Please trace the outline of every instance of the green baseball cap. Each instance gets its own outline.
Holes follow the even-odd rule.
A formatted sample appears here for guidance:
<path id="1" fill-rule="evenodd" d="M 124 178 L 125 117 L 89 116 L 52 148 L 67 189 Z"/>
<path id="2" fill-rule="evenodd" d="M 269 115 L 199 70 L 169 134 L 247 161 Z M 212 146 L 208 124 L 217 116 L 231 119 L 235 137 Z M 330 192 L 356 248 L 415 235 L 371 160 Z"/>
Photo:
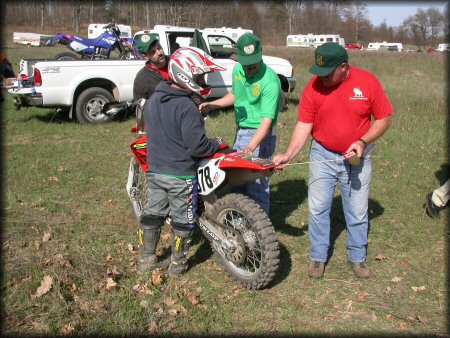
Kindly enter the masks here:
<path id="1" fill-rule="evenodd" d="M 238 62 L 242 65 L 248 65 L 255 64 L 259 63 L 262 59 L 262 49 L 261 44 L 259 39 L 256 35 L 249 33 L 245 33 L 237 40 Z"/>
<path id="2" fill-rule="evenodd" d="M 348 54 L 345 48 L 338 44 L 333 42 L 327 42 L 316 48 L 315 53 L 315 62 L 309 70 L 309 72 L 319 76 L 327 76 L 331 74 L 336 68 L 344 62 L 348 62 Z"/>
<path id="3" fill-rule="evenodd" d="M 151 33 L 149 34 L 143 34 L 136 38 L 137 42 L 136 46 L 140 53 L 147 53 L 150 48 L 152 44 L 159 40 L 159 39 L 158 35 Z"/>

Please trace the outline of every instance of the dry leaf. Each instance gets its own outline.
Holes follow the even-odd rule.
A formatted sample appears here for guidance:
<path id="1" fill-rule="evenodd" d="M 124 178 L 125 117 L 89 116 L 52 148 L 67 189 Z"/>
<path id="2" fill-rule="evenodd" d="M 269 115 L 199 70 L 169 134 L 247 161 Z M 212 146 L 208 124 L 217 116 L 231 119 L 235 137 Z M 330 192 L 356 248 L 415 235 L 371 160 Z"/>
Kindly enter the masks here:
<path id="1" fill-rule="evenodd" d="M 50 291 L 52 287 L 52 283 L 53 279 L 51 276 L 46 275 L 41 282 L 41 284 L 38 288 L 35 294 L 30 297 L 33 299 L 35 299 L 40 297 Z"/>
<path id="2" fill-rule="evenodd" d="M 195 305 L 199 304 L 199 299 L 198 301 L 197 296 L 188 290 L 186 292 L 185 290 L 185 295 L 188 300 L 191 304 L 195 306 Z"/>
<path id="3" fill-rule="evenodd" d="M 171 298 L 165 298 L 163 301 L 164 304 L 168 306 L 172 306 L 176 303 L 175 300 L 174 300 Z"/>
<path id="4" fill-rule="evenodd" d="M 392 319 L 392 315 L 390 314 L 388 314 L 385 316 L 386 320 L 391 320 Z"/>
<path id="5" fill-rule="evenodd" d="M 152 271 L 151 281 L 153 285 L 159 285 L 163 282 L 163 278 L 160 270 L 158 269 L 156 269 Z"/>
<path id="6" fill-rule="evenodd" d="M 365 302 L 365 299 L 368 294 L 364 292 L 361 292 L 357 294 L 358 301 L 361 302 Z"/>
<path id="7" fill-rule="evenodd" d="M 47 241 L 51 240 L 52 236 L 51 230 L 47 231 L 44 231 L 43 239 L 42 240 L 43 242 L 47 242 Z"/>
<path id="8" fill-rule="evenodd" d="M 391 282 L 397 283 L 403 280 L 403 277 L 393 277 L 391 280 Z"/>
<path id="9" fill-rule="evenodd" d="M 71 323 L 65 325 L 60 329 L 60 333 L 63 335 L 68 335 L 74 331 L 75 329 L 74 325 Z"/>
<path id="10" fill-rule="evenodd" d="M 388 258 L 382 254 L 378 254 L 375 258 L 377 260 L 382 260 L 380 261 L 388 260 Z"/>
<path id="11" fill-rule="evenodd" d="M 37 240 L 34 241 L 34 245 L 37 251 L 38 250 L 40 249 L 40 245 L 41 245 L 39 241 Z"/>
<path id="12" fill-rule="evenodd" d="M 421 323 L 423 324 L 427 324 L 428 323 L 428 319 L 427 319 L 424 317 L 422 317 L 418 315 L 416 315 L 416 319 Z"/>
<path id="13" fill-rule="evenodd" d="M 58 169 L 59 172 L 61 172 L 65 171 L 65 168 L 63 166 L 59 166 Z"/>
<path id="14" fill-rule="evenodd" d="M 178 310 L 173 308 L 171 309 L 169 309 L 168 312 L 169 315 L 174 317 L 175 316 L 178 314 Z"/>
<path id="15" fill-rule="evenodd" d="M 119 272 L 117 267 L 114 265 L 112 266 L 108 266 L 107 269 L 107 274 L 108 276 L 115 275 L 120 275 L 120 272 Z"/>
<path id="16" fill-rule="evenodd" d="M 117 284 L 112 278 L 108 278 L 106 284 L 106 289 L 108 289 L 113 288 L 117 286 Z"/>
<path id="17" fill-rule="evenodd" d="M 137 284 L 133 286 L 132 289 L 134 292 L 138 293 L 142 290 L 142 286 L 141 284 Z"/>
<path id="18" fill-rule="evenodd" d="M 392 294 L 392 290 L 391 287 L 386 287 L 385 292 L 386 295 L 391 295 Z"/>
<path id="19" fill-rule="evenodd" d="M 140 305 L 144 308 L 148 308 L 150 304 L 149 303 L 147 300 L 142 300 L 140 303 Z"/>
<path id="20" fill-rule="evenodd" d="M 135 253 L 136 251 L 136 250 L 133 245 L 129 243 L 127 247 L 128 249 L 131 253 Z"/>
<path id="21" fill-rule="evenodd" d="M 427 290 L 426 286 L 414 287 L 415 286 L 411 287 L 412 290 L 416 292 L 426 291 Z"/>
<path id="22" fill-rule="evenodd" d="M 113 259 L 111 255 L 109 253 L 106 257 L 106 260 L 109 262 L 111 262 Z"/>

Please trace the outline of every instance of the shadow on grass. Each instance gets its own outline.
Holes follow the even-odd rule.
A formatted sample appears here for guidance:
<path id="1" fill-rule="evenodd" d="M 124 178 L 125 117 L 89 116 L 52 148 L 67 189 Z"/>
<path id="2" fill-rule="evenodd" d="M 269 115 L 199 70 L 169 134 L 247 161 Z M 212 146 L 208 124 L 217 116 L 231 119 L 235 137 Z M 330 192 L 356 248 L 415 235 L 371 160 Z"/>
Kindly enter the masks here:
<path id="1" fill-rule="evenodd" d="M 305 234 L 305 227 L 300 228 L 294 227 L 287 223 L 286 220 L 293 211 L 297 210 L 301 204 L 307 202 L 307 198 L 308 188 L 305 179 L 296 179 L 294 180 L 289 180 L 280 182 L 272 187 L 279 188 L 275 191 L 271 191 L 271 220 L 276 230 L 288 235 L 298 237 Z"/>
<path id="2" fill-rule="evenodd" d="M 437 171 L 435 173 L 436 178 L 439 180 L 441 186 L 442 185 L 450 178 L 449 172 L 450 174 L 450 165 L 446 164 L 441 164 L 441 168 Z M 430 190 L 435 190 L 433 189 L 432 189 Z"/>
<path id="3" fill-rule="evenodd" d="M 346 230 L 346 224 L 344 215 L 343 210 L 341 196 L 336 196 L 338 197 L 334 197 L 333 202 L 332 209 L 330 215 L 331 220 L 330 243 L 328 256 L 327 261 L 328 262 L 332 256 L 334 252 L 335 246 L 336 241 L 340 234 Z M 369 235 L 370 233 L 370 221 L 375 218 L 383 214 L 384 208 L 375 200 L 369 198 Z"/>
<path id="4" fill-rule="evenodd" d="M 46 114 L 32 115 L 27 117 L 23 119 L 24 123 L 35 119 L 41 122 L 46 123 L 54 123 L 58 124 L 65 123 L 78 123 L 76 116 L 74 114 L 72 120 L 69 116 L 69 110 L 62 109 L 58 110 L 55 109 L 54 111 L 48 110 Z M 113 121 L 118 122 L 123 122 L 128 120 L 134 118 L 134 112 L 124 111 L 116 115 Z"/>
<path id="5" fill-rule="evenodd" d="M 194 236 L 193 245 L 200 243 L 200 246 L 196 250 L 193 257 L 191 258 L 191 262 L 190 267 L 201 264 L 212 258 L 213 254 L 213 251 L 209 242 L 206 238 L 201 235 L 200 229 Z M 285 246 L 281 243 L 279 243 L 280 255 L 279 257 L 280 261 L 278 269 L 275 277 L 269 284 L 266 288 L 270 288 L 280 283 L 287 278 L 291 270 L 292 264 L 291 260 L 291 256 L 289 252 Z"/>

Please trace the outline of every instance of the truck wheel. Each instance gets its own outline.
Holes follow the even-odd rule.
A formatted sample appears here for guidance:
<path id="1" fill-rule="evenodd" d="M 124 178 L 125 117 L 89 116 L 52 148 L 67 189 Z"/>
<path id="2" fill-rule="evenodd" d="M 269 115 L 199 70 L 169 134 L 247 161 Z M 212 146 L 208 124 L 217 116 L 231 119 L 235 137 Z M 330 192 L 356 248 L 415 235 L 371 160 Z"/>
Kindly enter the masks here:
<path id="1" fill-rule="evenodd" d="M 102 109 L 105 103 L 114 101 L 114 97 L 110 92 L 103 88 L 99 87 L 93 87 L 85 90 L 79 95 L 76 104 L 76 115 L 79 122 L 83 124 L 95 124 L 108 122 L 112 120 L 115 116 L 108 116 L 102 113 Z"/>
<path id="2" fill-rule="evenodd" d="M 60 61 L 75 61 L 80 60 L 80 57 L 72 53 L 65 52 L 63 53 L 58 54 L 55 56 L 55 60 Z"/>

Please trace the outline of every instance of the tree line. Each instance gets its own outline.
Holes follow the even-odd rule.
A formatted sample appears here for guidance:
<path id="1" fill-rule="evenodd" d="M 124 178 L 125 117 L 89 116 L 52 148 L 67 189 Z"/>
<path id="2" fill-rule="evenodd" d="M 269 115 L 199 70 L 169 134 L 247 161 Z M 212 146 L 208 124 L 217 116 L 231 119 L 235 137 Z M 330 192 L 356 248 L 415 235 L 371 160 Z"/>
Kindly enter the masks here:
<path id="1" fill-rule="evenodd" d="M 63 27 L 70 33 L 86 36 L 88 23 L 105 23 L 113 20 L 117 23 L 130 25 L 134 31 L 151 28 L 156 24 L 183 26 L 200 28 L 213 27 L 239 27 L 251 29 L 267 44 L 285 46 L 287 34 L 338 34 L 349 43 L 360 43 L 364 45 L 377 41 L 400 42 L 413 45 L 422 50 L 429 46 L 435 46 L 440 43 L 449 41 L 448 6 L 444 13 L 434 8 L 425 10 L 419 8 L 417 13 L 405 19 L 399 27 L 391 27 L 384 22 L 377 26 L 373 25 L 368 18 L 367 4 L 362 1 L 349 0 L 283 1 L 253 0 L 217 1 L 205 0 L 190 1 L 180 0 L 158 1 L 112 0 L 101 1 L 93 0 L 70 0 L 66 1 L 46 0 L 23 0 L 15 1 L 7 0 L 3 5 L 4 24 L 9 25 L 24 25 L 24 30 L 33 27 L 46 31 L 54 27 Z"/>

